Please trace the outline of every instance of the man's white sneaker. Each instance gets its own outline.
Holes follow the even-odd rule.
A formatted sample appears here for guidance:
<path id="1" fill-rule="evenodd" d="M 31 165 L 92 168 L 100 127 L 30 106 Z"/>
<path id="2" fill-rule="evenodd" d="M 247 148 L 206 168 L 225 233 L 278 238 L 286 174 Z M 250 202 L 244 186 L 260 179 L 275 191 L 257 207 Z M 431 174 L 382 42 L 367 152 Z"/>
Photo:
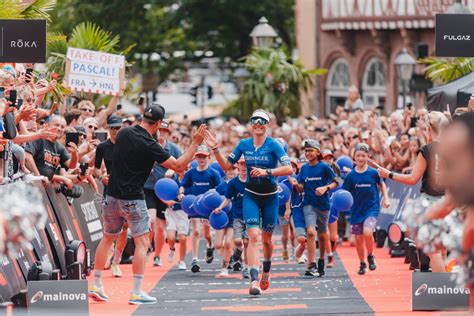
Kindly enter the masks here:
<path id="1" fill-rule="evenodd" d="M 187 269 L 186 265 L 184 261 L 180 261 L 178 265 L 178 269 L 181 270 L 185 270 Z"/>

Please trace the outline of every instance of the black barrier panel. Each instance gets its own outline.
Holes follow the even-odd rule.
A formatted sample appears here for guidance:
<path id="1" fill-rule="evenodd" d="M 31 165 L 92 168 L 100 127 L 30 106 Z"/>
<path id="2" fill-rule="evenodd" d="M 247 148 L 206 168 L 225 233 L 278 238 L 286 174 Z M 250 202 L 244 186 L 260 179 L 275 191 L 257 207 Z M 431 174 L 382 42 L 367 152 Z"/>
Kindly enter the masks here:
<path id="1" fill-rule="evenodd" d="M 38 260 L 32 250 L 21 250 L 17 259 L 18 264 L 20 268 L 22 275 L 25 281 L 27 280 L 28 271 L 31 266 Z"/>
<path id="2" fill-rule="evenodd" d="M 80 183 L 84 190 L 84 192 L 82 196 L 73 200 L 73 211 L 74 211 L 84 238 L 83 240 L 91 251 L 91 261 L 94 262 L 95 258 L 95 252 L 98 245 L 103 236 L 101 219 L 100 218 L 102 206 L 102 195 L 96 193 L 92 186 L 88 183 Z"/>
<path id="3" fill-rule="evenodd" d="M 0 260 L 0 293 L 3 301 L 9 301 L 12 296 L 20 292 L 21 290 L 26 288 L 26 283 L 22 275 L 21 271 L 19 267 L 15 261 L 4 255 Z"/>
<path id="4" fill-rule="evenodd" d="M 62 235 L 57 219 L 52 206 L 45 190 L 42 185 L 36 185 L 41 192 L 43 199 L 44 204 L 47 211 L 48 219 L 46 223 L 45 230 L 48 241 L 52 251 L 55 263 L 55 267 L 60 269 L 62 275 L 66 275 L 66 265 L 64 256 L 65 250 L 65 242 Z"/>
<path id="5" fill-rule="evenodd" d="M 377 228 L 379 229 L 388 230 L 388 226 L 395 220 L 399 220 L 408 201 L 413 200 L 419 197 L 421 185 L 421 181 L 414 186 L 408 186 L 404 184 L 399 183 L 389 179 L 386 179 L 385 182 L 387 186 L 389 198 L 390 198 L 391 205 L 388 209 L 381 208 L 377 221 Z"/>
<path id="6" fill-rule="evenodd" d="M 73 240 L 83 240 L 83 236 L 80 229 L 78 221 L 72 208 L 67 201 L 65 197 L 62 193 L 57 193 L 55 188 L 57 187 L 52 184 L 48 184 L 45 186 L 45 190 L 57 219 L 65 242 L 67 244 Z"/>

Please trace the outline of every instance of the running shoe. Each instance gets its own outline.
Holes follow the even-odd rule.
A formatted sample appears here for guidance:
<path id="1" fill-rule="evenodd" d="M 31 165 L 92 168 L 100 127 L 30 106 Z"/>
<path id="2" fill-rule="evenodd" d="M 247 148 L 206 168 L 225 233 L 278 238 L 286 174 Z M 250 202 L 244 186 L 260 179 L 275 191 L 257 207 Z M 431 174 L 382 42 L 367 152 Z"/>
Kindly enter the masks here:
<path id="1" fill-rule="evenodd" d="M 128 303 L 131 305 L 136 305 L 153 304 L 157 303 L 157 299 L 154 297 L 149 296 L 149 295 L 142 291 L 139 295 L 138 295 L 131 293 Z"/>
<path id="2" fill-rule="evenodd" d="M 241 264 L 240 260 L 236 261 L 235 261 L 232 268 L 233 270 L 233 271 L 237 272 L 242 270 L 242 262 Z"/>
<path id="3" fill-rule="evenodd" d="M 229 274 L 228 269 L 224 268 L 223 267 L 217 276 L 219 278 L 224 278 L 229 276 Z"/>
<path id="4" fill-rule="evenodd" d="M 259 286 L 259 282 L 256 280 L 254 281 L 252 281 L 249 290 L 249 294 L 252 295 L 259 295 L 261 294 L 261 290 Z"/>
<path id="5" fill-rule="evenodd" d="M 205 259 L 206 263 L 211 264 L 214 259 L 214 248 L 207 248 Z"/>
<path id="6" fill-rule="evenodd" d="M 109 298 L 106 294 L 103 288 L 104 287 L 97 287 L 93 285 L 88 292 L 90 298 L 94 300 L 95 301 L 107 301 Z"/>
<path id="7" fill-rule="evenodd" d="M 242 275 L 243 279 L 249 279 L 250 277 L 250 273 L 248 268 L 246 267 L 242 269 Z"/>
<path id="8" fill-rule="evenodd" d="M 197 260 L 193 260 L 191 266 L 192 264 L 191 271 L 194 273 L 200 272 L 200 267 Z"/>
<path id="9" fill-rule="evenodd" d="M 264 291 L 268 289 L 270 285 L 270 272 L 262 272 L 261 278 L 260 281 L 260 289 Z"/>
<path id="10" fill-rule="evenodd" d="M 163 265 L 161 260 L 160 257 L 156 257 L 155 255 L 153 263 L 154 266 L 159 266 L 161 267 Z"/>
<path id="11" fill-rule="evenodd" d="M 319 276 L 319 277 L 323 277 L 325 274 L 325 260 L 323 259 L 318 259 L 318 263 L 317 268 Z"/>
<path id="12" fill-rule="evenodd" d="M 307 276 L 311 277 L 315 277 L 319 276 L 319 275 L 317 271 L 316 265 L 315 263 L 311 263 L 306 270 L 304 275 Z"/>
<path id="13" fill-rule="evenodd" d="M 373 271 L 376 270 L 377 267 L 374 255 L 372 254 L 373 255 L 368 255 L 367 259 L 368 261 L 369 270 Z"/>
<path id="14" fill-rule="evenodd" d="M 122 277 L 122 274 L 119 264 L 113 264 L 111 265 L 112 275 L 115 277 Z"/>
<path id="15" fill-rule="evenodd" d="M 327 265 L 328 268 L 333 268 L 335 264 L 334 256 L 328 256 L 328 260 Z"/>
<path id="16" fill-rule="evenodd" d="M 366 272 L 367 264 L 365 262 L 361 262 L 360 265 L 359 269 L 357 273 L 360 275 L 364 275 Z"/>
<path id="17" fill-rule="evenodd" d="M 303 264 L 307 263 L 307 258 L 305 254 L 302 255 L 302 256 L 297 259 L 298 264 Z"/>
<path id="18" fill-rule="evenodd" d="M 288 262 L 289 260 L 289 251 L 286 249 L 284 249 L 282 253 L 282 257 L 283 261 Z"/>
<path id="19" fill-rule="evenodd" d="M 172 263 L 174 259 L 175 253 L 175 249 L 169 249 L 168 255 L 168 259 L 167 257 L 169 263 Z"/>
<path id="20" fill-rule="evenodd" d="M 184 261 L 179 261 L 178 265 L 178 269 L 181 270 L 185 270 L 187 269 L 186 265 Z"/>

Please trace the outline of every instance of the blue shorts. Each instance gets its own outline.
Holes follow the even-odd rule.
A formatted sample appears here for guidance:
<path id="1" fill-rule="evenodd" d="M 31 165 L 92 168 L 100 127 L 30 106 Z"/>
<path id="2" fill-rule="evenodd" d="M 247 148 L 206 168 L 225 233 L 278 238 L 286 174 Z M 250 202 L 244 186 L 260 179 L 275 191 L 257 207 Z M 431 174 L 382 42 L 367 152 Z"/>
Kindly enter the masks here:
<path id="1" fill-rule="evenodd" d="M 103 224 L 103 232 L 107 235 L 119 235 L 121 232 L 126 221 L 131 231 L 132 237 L 140 236 L 150 232 L 151 231 L 150 220 L 145 200 L 125 200 L 117 199 L 108 195 L 103 202 L 103 210 L 102 214 Z"/>
<path id="2" fill-rule="evenodd" d="M 243 212 L 245 224 L 247 228 L 259 228 L 261 223 L 262 231 L 267 232 L 273 232 L 277 221 L 279 206 L 279 198 L 278 193 L 263 196 L 254 194 L 245 190 L 243 198 Z"/>

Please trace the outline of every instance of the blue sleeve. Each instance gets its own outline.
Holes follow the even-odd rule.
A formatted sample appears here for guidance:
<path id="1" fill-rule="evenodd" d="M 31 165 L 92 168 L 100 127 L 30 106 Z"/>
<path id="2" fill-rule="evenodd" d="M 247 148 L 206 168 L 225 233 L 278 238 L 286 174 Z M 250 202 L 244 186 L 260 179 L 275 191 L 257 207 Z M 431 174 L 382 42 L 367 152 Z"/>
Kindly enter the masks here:
<path id="1" fill-rule="evenodd" d="M 234 164 L 239 160 L 243 153 L 242 152 L 241 145 L 242 141 L 240 141 L 235 148 L 232 153 L 228 156 L 227 160 L 232 164 Z"/>
<path id="2" fill-rule="evenodd" d="M 232 199 L 236 194 L 235 185 L 234 186 L 234 181 L 230 181 L 227 187 L 227 189 L 225 193 L 225 197 L 228 199 Z"/>
<path id="3" fill-rule="evenodd" d="M 222 182 L 222 179 L 218 171 L 217 171 L 213 169 L 212 168 L 213 172 L 213 178 L 215 182 L 215 187 L 219 186 Z"/>
<path id="4" fill-rule="evenodd" d="M 342 184 L 342 189 L 346 190 L 352 193 L 352 184 L 351 177 L 352 179 L 351 173 L 349 173 L 344 181 L 343 186 Z"/>
<path id="5" fill-rule="evenodd" d="M 298 183 L 302 184 L 304 179 L 303 176 L 304 170 L 304 166 L 303 166 L 300 171 L 298 175 L 297 174 L 297 179 Z"/>
<path id="6" fill-rule="evenodd" d="M 377 184 L 381 185 L 383 183 L 383 179 L 381 178 L 376 170 L 374 170 L 374 176 L 376 183 Z"/>
<path id="7" fill-rule="evenodd" d="M 186 172 L 184 177 L 182 181 L 181 182 L 180 186 L 187 188 L 191 187 L 192 183 L 192 177 L 191 172 L 192 174 L 192 169 Z"/>
<path id="8" fill-rule="evenodd" d="M 290 165 L 290 159 L 286 152 L 285 152 L 283 147 L 278 141 L 274 140 L 273 143 L 273 149 L 277 157 L 278 162 L 283 166 Z"/>

